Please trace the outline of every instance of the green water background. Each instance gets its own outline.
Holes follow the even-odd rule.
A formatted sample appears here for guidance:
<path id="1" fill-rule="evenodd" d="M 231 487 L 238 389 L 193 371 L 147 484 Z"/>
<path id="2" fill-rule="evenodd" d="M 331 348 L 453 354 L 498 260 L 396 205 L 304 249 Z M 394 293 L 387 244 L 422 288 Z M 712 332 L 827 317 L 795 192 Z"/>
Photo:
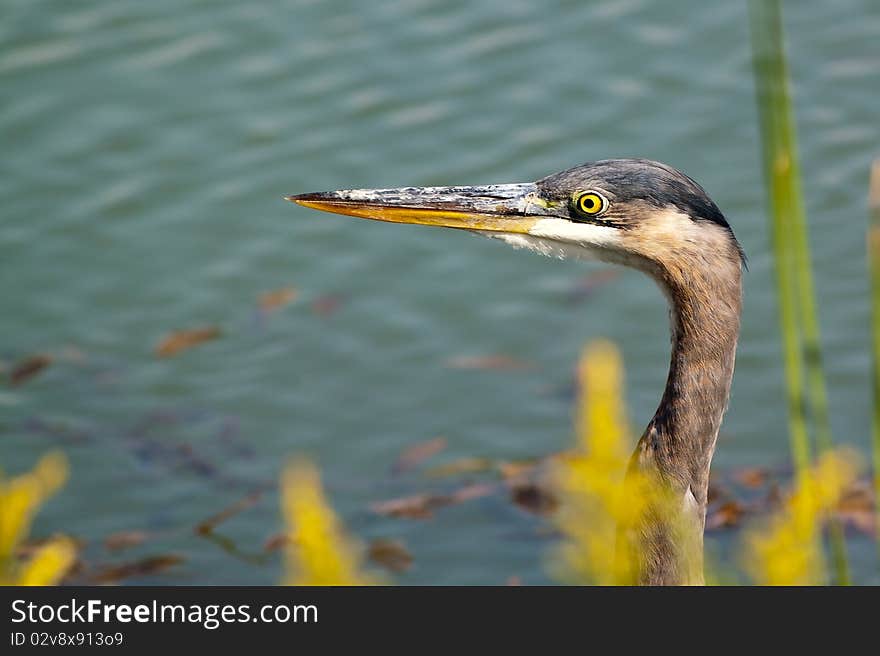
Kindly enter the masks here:
<path id="1" fill-rule="evenodd" d="M 767 231 L 745 2 L 597 2 L 447 1 L 221 2 L 4 0 L 0 9 L 0 282 L 0 358 L 8 364 L 31 353 L 53 351 L 58 362 L 21 387 L 0 387 L 0 462 L 5 471 L 21 472 L 52 446 L 62 446 L 71 461 L 71 481 L 39 517 L 37 533 L 66 531 L 90 541 L 88 556 L 103 559 L 99 540 L 111 532 L 143 528 L 158 536 L 125 556 L 180 552 L 187 562 L 145 583 L 272 583 L 280 573 L 275 559 L 254 563 L 192 534 L 192 525 L 263 483 L 273 483 L 286 456 L 302 452 L 318 459 L 335 505 L 355 534 L 404 540 L 417 559 L 400 583 L 499 583 L 516 574 L 526 583 L 545 582 L 543 521 L 528 517 L 498 495 L 442 510 L 429 522 L 394 520 L 369 513 L 369 502 L 425 488 L 419 478 L 392 479 L 388 468 L 405 446 L 442 434 L 450 444 L 437 463 L 461 457 L 518 458 L 558 451 L 570 442 L 570 384 L 578 350 L 591 337 L 611 337 L 623 349 L 632 422 L 643 426 L 653 412 L 665 379 L 669 347 L 665 303 L 652 282 L 627 271 L 578 302 L 571 301 L 579 281 L 598 266 L 547 260 L 468 235 L 325 216 L 282 202 L 281 194 L 336 188 L 525 181 L 594 158 L 637 156 L 667 161 L 697 178 L 724 210 L 749 256 L 743 328 L 731 404 L 715 461 L 719 472 L 747 466 L 786 467 L 788 456 L 780 351 Z M 869 323 L 864 240 L 868 165 L 880 152 L 880 7 L 872 0 L 787 2 L 785 15 L 835 436 L 866 451 L 869 431 Z M 280 525 L 273 491 L 258 505 L 221 528 L 238 550 L 255 554 Z M 171 360 L 156 359 L 153 347 L 171 329 L 218 324 L 224 337 Z M 507 353 L 531 365 L 519 371 L 463 370 L 446 366 L 450 357 Z M 293 285 L 299 300 L 268 317 L 256 310 L 260 292 Z M 877 582 L 869 540 L 853 535 L 855 580 Z"/>

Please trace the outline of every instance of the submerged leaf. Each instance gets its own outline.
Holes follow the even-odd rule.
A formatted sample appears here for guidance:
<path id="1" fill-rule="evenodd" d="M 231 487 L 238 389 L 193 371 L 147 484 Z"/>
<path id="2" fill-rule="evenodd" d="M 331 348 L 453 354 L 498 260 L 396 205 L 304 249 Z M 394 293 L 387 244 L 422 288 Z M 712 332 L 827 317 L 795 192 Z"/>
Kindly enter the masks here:
<path id="1" fill-rule="evenodd" d="M 490 495 L 495 491 L 495 486 L 487 483 L 473 483 L 462 487 L 453 492 L 449 497 L 452 504 L 456 504 Z"/>
<path id="2" fill-rule="evenodd" d="M 440 465 L 427 469 L 425 473 L 427 476 L 439 478 L 471 473 L 477 473 L 491 470 L 495 467 L 495 463 L 489 458 L 471 457 L 465 457 Z"/>
<path id="3" fill-rule="evenodd" d="M 733 477 L 738 483 L 747 488 L 753 489 L 761 487 L 766 484 L 769 474 L 768 469 L 757 467 L 743 468 L 733 473 Z"/>
<path id="4" fill-rule="evenodd" d="M 12 386 L 16 386 L 22 384 L 42 371 L 52 363 L 53 359 L 51 355 L 47 354 L 36 354 L 25 359 L 13 365 L 9 377 L 9 381 Z"/>
<path id="5" fill-rule="evenodd" d="M 228 506 L 216 514 L 198 523 L 194 529 L 196 534 L 203 535 L 210 533 L 220 524 L 240 513 L 252 507 L 258 503 L 262 497 L 262 492 L 258 490 L 250 493 L 243 498 Z"/>
<path id="6" fill-rule="evenodd" d="M 148 557 L 120 564 L 103 566 L 86 577 L 87 581 L 92 584 L 103 584 L 110 583 L 133 577 L 138 577 L 156 574 L 184 561 L 184 557 L 174 554 L 161 555 Z"/>
<path id="7" fill-rule="evenodd" d="M 510 485 L 514 485 L 530 479 L 534 474 L 537 468 L 541 463 L 535 460 L 530 460 L 526 461 L 508 461 L 499 463 L 497 468 L 503 479 Z"/>
<path id="8" fill-rule="evenodd" d="M 207 326 L 198 328 L 182 330 L 171 333 L 163 338 L 156 348 L 156 355 L 159 357 L 173 357 L 184 351 L 220 337 L 221 333 L 220 329 L 215 326 Z"/>
<path id="9" fill-rule="evenodd" d="M 369 544 L 368 555 L 371 560 L 391 571 L 397 573 L 407 571 L 411 566 L 414 558 L 411 554 L 401 542 L 387 539 L 376 539 Z"/>
<path id="10" fill-rule="evenodd" d="M 433 511 L 439 508 L 457 504 L 491 494 L 496 489 L 493 485 L 476 483 L 461 487 L 450 494 L 432 494 L 424 493 L 370 504 L 370 509 L 377 514 L 394 517 L 412 519 L 428 519 L 433 515 Z"/>
<path id="11" fill-rule="evenodd" d="M 262 293 L 259 298 L 259 309 L 265 313 L 271 312 L 287 305 L 296 300 L 298 296 L 298 290 L 294 287 L 287 287 L 276 290 Z"/>
<path id="12" fill-rule="evenodd" d="M 423 494 L 414 495 L 380 502 L 371 503 L 370 508 L 374 513 L 387 516 L 412 519 L 426 519 L 432 516 L 433 510 L 449 503 L 448 497 L 439 495 Z"/>
<path id="13" fill-rule="evenodd" d="M 289 536 L 285 533 L 276 533 L 266 539 L 263 545 L 263 551 L 268 552 L 275 551 L 287 545 L 289 541 Z"/>
<path id="14" fill-rule="evenodd" d="M 874 510 L 875 502 L 870 483 L 866 481 L 859 481 L 845 490 L 835 509 L 835 514 L 845 523 L 868 535 L 875 535 L 877 516 Z"/>
<path id="15" fill-rule="evenodd" d="M 392 474 L 397 475 L 412 470 L 426 460 L 445 449 L 447 445 L 447 440 L 443 437 L 438 437 L 426 441 L 415 444 L 405 449 L 396 460 L 392 467 Z"/>
<path id="16" fill-rule="evenodd" d="M 549 515 L 556 511 L 559 505 L 558 499 L 550 489 L 541 486 L 536 483 L 522 483 L 511 486 L 511 501 L 520 508 L 528 512 L 539 515 Z"/>
<path id="17" fill-rule="evenodd" d="M 105 537 L 103 543 L 105 549 L 109 551 L 118 551 L 137 546 L 145 542 L 151 535 L 145 531 L 139 530 L 131 530 L 129 531 L 122 531 L 111 534 Z"/>
<path id="18" fill-rule="evenodd" d="M 743 505 L 736 501 L 732 500 L 723 503 L 708 513 L 705 524 L 705 529 L 709 530 L 733 527 L 739 524 L 741 518 L 745 515 L 746 511 Z"/>

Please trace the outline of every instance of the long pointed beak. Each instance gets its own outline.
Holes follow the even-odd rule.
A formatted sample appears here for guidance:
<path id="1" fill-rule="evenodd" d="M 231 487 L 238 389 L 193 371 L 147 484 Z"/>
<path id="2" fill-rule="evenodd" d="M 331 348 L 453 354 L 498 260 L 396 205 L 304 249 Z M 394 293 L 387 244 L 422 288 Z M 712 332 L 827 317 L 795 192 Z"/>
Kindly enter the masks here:
<path id="1" fill-rule="evenodd" d="M 521 183 L 463 187 L 412 187 L 389 189 L 344 190 L 285 196 L 286 200 L 321 211 L 382 221 L 485 231 L 496 231 L 512 233 L 526 233 L 543 216 L 547 216 L 547 204 L 538 197 L 536 185 L 532 183 Z"/>

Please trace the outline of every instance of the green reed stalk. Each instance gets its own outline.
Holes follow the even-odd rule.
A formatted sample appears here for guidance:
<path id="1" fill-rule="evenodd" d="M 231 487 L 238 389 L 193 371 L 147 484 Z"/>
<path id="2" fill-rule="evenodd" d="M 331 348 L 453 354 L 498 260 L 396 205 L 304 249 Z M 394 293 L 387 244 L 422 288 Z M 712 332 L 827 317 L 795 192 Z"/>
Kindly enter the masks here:
<path id="1" fill-rule="evenodd" d="M 794 294 L 794 255 L 790 236 L 793 229 L 791 215 L 792 179 L 791 152 L 785 147 L 782 136 L 790 119 L 786 112 L 787 98 L 787 79 L 784 59 L 781 49 L 781 19 L 778 3 L 760 0 L 750 0 L 753 54 L 761 128 L 764 171 L 769 194 L 771 218 L 771 239 L 775 257 L 781 336 L 782 334 L 791 443 L 794 463 L 799 475 L 808 469 L 811 457 L 807 428 L 799 329 L 797 318 L 797 300 Z"/>
<path id="2" fill-rule="evenodd" d="M 802 193 L 793 114 L 790 97 L 788 68 L 785 57 L 780 2 L 776 0 L 749 0 L 753 54 L 761 128 L 765 175 L 769 189 L 771 216 L 771 237 L 776 258 L 777 283 L 785 365 L 789 423 L 793 458 L 799 477 L 807 470 L 812 455 L 807 428 L 807 410 L 803 379 L 806 368 L 807 389 L 819 448 L 826 451 L 832 444 L 822 360 L 820 336 L 812 275 L 808 233 Z M 833 519 L 830 533 L 836 583 L 849 584 L 849 577 L 845 540 L 840 522 Z"/>
<path id="3" fill-rule="evenodd" d="M 872 430 L 873 474 L 875 497 L 875 525 L 877 536 L 877 546 L 880 551 L 880 159 L 874 161 L 870 177 L 869 194 L 870 222 L 867 237 L 868 258 L 870 266 L 873 334 L 872 344 L 873 348 L 873 397 Z"/>

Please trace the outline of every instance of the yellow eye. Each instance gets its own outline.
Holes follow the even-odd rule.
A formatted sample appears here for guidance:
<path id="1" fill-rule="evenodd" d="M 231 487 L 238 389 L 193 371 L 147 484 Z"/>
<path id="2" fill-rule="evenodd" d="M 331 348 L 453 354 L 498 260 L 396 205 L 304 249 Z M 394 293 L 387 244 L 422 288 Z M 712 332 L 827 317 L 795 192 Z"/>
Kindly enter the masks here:
<path id="1" fill-rule="evenodd" d="M 576 209 L 583 214 L 591 216 L 595 216 L 604 212 L 607 207 L 607 202 L 604 197 L 594 192 L 585 192 L 576 197 L 575 202 Z"/>

